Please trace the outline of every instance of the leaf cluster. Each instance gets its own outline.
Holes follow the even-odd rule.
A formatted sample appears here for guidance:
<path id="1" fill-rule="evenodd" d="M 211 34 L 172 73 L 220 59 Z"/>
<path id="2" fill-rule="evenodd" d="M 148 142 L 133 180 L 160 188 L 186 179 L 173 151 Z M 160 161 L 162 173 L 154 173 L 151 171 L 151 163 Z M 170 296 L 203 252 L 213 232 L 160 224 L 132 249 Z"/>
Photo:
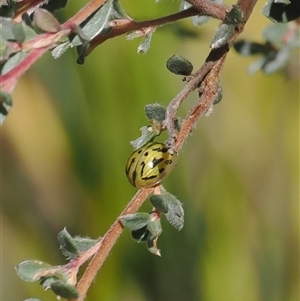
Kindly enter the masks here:
<path id="1" fill-rule="evenodd" d="M 16 270 L 17 274 L 22 280 L 30 282 L 40 282 L 40 285 L 46 290 L 50 289 L 60 298 L 78 298 L 79 295 L 76 289 L 77 275 L 79 267 L 94 254 L 87 252 L 97 245 L 101 239 L 96 240 L 88 238 L 84 238 L 79 236 L 72 237 L 65 228 L 58 235 L 58 240 L 62 253 L 70 263 L 58 266 L 53 266 L 45 262 L 36 260 L 28 260 L 23 262 L 16 266 Z"/>
<path id="2" fill-rule="evenodd" d="M 140 212 L 132 214 L 124 215 L 120 217 L 120 221 L 124 227 L 130 230 L 133 238 L 139 242 L 145 242 L 148 250 L 152 253 L 161 257 L 161 253 L 157 246 L 157 241 L 162 232 L 161 219 L 162 213 L 166 219 L 173 227 L 179 231 L 183 228 L 184 222 L 184 211 L 181 202 L 173 195 L 165 191 L 161 194 L 154 194 L 149 197 L 150 201 L 153 206 L 152 212 L 148 213 Z"/>
<path id="3" fill-rule="evenodd" d="M 245 40 L 239 40 L 234 45 L 234 49 L 240 54 L 244 56 L 250 56 L 259 55 L 259 58 L 250 65 L 248 69 L 248 73 L 252 74 L 260 70 L 266 74 L 270 74 L 283 69 L 287 64 L 292 52 L 300 46 L 299 35 L 299 27 L 291 27 L 286 23 L 279 23 L 268 26 L 262 33 L 265 42 L 261 43 Z"/>

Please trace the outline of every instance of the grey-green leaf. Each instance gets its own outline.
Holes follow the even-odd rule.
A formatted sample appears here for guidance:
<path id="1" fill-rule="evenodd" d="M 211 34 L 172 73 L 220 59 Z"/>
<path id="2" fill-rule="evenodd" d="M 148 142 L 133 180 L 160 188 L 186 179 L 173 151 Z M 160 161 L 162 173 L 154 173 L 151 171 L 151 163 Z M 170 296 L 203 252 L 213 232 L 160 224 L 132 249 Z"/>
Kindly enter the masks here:
<path id="1" fill-rule="evenodd" d="M 289 0 L 289 4 L 286 4 L 285 1 L 272 0 L 268 0 L 266 4 L 264 6 L 262 10 L 262 14 L 266 16 L 268 18 L 273 22 L 280 22 L 284 23 L 289 22 L 296 19 L 300 17 L 299 0 Z"/>
<path id="2" fill-rule="evenodd" d="M 93 239 L 86 237 L 75 236 L 74 238 L 74 242 L 76 246 L 76 248 L 79 254 L 80 254 L 86 251 L 98 243 L 101 238 L 99 239 Z"/>
<path id="3" fill-rule="evenodd" d="M 225 23 L 228 24 L 237 24 L 241 22 L 242 22 L 243 16 L 242 10 L 241 10 L 239 6 L 235 5 L 233 5 L 231 10 L 226 14 Z"/>
<path id="4" fill-rule="evenodd" d="M 151 126 L 144 126 L 140 129 L 142 133 L 142 134 L 140 137 L 135 140 L 131 141 L 130 144 L 134 147 L 132 148 L 137 149 L 144 145 L 148 142 L 152 140 L 157 136 L 160 134 L 158 132 L 153 130 Z"/>
<path id="5" fill-rule="evenodd" d="M 79 296 L 78 292 L 75 287 L 67 284 L 61 281 L 56 281 L 51 284 L 51 288 L 54 293 L 58 296 L 68 299 L 75 298 L 76 300 Z"/>
<path id="6" fill-rule="evenodd" d="M 69 41 L 67 41 L 63 43 L 54 48 L 51 52 L 52 56 L 56 59 L 63 55 L 70 47 L 71 46 L 71 42 Z"/>
<path id="7" fill-rule="evenodd" d="M 191 74 L 193 70 L 193 66 L 191 62 L 187 59 L 181 56 L 177 55 L 172 55 L 167 61 L 166 66 L 169 71 L 177 75 L 182 75 L 187 76 L 191 75 Z"/>
<path id="8" fill-rule="evenodd" d="M 142 228 L 147 225 L 150 219 L 150 214 L 148 213 L 135 213 L 133 214 L 129 214 L 121 216 L 120 219 L 121 222 L 124 227 L 132 231 L 138 230 Z"/>
<path id="9" fill-rule="evenodd" d="M 147 225 L 148 230 L 150 231 L 151 235 L 157 237 L 162 233 L 162 229 L 160 220 L 153 220 L 155 221 L 150 221 Z"/>
<path id="10" fill-rule="evenodd" d="M 264 65 L 266 62 L 267 58 L 264 56 L 261 57 L 255 61 L 250 64 L 248 68 L 248 73 L 252 75 L 253 74 L 260 70 Z"/>
<path id="11" fill-rule="evenodd" d="M 168 198 L 166 201 L 165 196 L 166 195 L 158 195 L 152 194 L 154 195 L 151 195 L 149 199 L 150 199 L 151 204 L 159 211 L 164 214 L 165 214 L 169 211 L 168 202 Z"/>
<path id="12" fill-rule="evenodd" d="M 36 277 L 36 274 L 41 271 L 46 269 L 50 269 L 53 267 L 49 264 L 41 261 L 35 260 L 29 260 L 23 262 L 16 266 L 16 270 L 17 274 L 21 279 L 25 281 L 32 282 L 39 281 L 41 277 Z"/>
<path id="13" fill-rule="evenodd" d="M 19 22 L 19 23 L 14 24 L 12 28 L 12 31 L 14 36 L 14 40 L 15 40 L 20 43 L 24 42 L 25 38 L 25 31 L 23 26 L 23 22 Z"/>
<path id="14" fill-rule="evenodd" d="M 40 281 L 40 283 L 44 290 L 47 290 L 51 288 L 52 283 L 58 281 L 59 279 L 59 277 L 55 276 L 51 276 L 47 277 L 43 277 Z"/>
<path id="15" fill-rule="evenodd" d="M 287 43 L 286 39 L 284 39 L 284 35 L 288 33 L 289 29 L 288 24 L 284 23 L 277 23 L 269 26 L 268 26 L 263 30 L 262 35 L 267 41 L 272 43 L 274 45 L 279 48 L 283 46 Z M 295 36 L 295 41 L 296 39 L 299 43 L 299 37 L 296 33 Z M 291 39 L 289 37 L 289 45 Z"/>
<path id="16" fill-rule="evenodd" d="M 235 26 L 236 25 L 223 23 L 218 28 L 212 40 L 211 47 L 213 49 L 219 48 L 220 47 L 227 43 L 229 39 L 230 39 L 235 29 Z"/>
<path id="17" fill-rule="evenodd" d="M 48 11 L 44 9 L 40 8 L 37 8 L 34 13 L 33 18 L 34 23 L 41 29 L 46 32 L 57 32 L 61 30 L 61 26 L 57 19 Z"/>
<path id="18" fill-rule="evenodd" d="M 175 229 L 180 230 L 183 228 L 184 224 L 184 211 L 181 203 L 174 195 L 167 193 L 165 196 L 165 200 L 168 204 L 168 211 L 165 215 L 165 216 L 168 221 Z"/>
<path id="19" fill-rule="evenodd" d="M 60 245 L 60 249 L 61 249 L 63 254 L 66 258 L 73 259 L 77 258 L 79 254 L 78 250 L 77 249 L 76 244 L 73 238 L 68 232 L 65 227 L 63 230 L 59 232 L 57 238 Z"/>
<path id="20" fill-rule="evenodd" d="M 11 18 L 4 17 L 0 17 L 0 26 L 1 38 L 4 40 L 12 40 L 15 38 L 14 35 L 12 28 L 13 28 L 13 24 L 14 24 Z"/>
<path id="21" fill-rule="evenodd" d="M 137 51 L 139 54 L 143 54 L 147 52 L 149 50 L 153 34 L 155 32 L 156 28 L 155 27 L 151 29 L 153 30 L 149 30 L 145 36 L 144 36 L 142 41 L 138 47 Z"/>
<path id="22" fill-rule="evenodd" d="M 154 120 L 160 123 L 164 121 L 165 119 L 166 112 L 166 108 L 163 106 L 156 103 L 152 104 L 149 104 L 145 106 L 145 112 L 148 119 L 153 120 Z"/>
<path id="23" fill-rule="evenodd" d="M 3 67 L 1 71 L 1 73 L 2 75 L 8 72 L 18 65 L 25 57 L 26 56 L 25 52 L 21 51 L 19 52 L 18 52 L 9 58 Z"/>
<path id="24" fill-rule="evenodd" d="M 99 8 L 88 21 L 87 23 L 83 25 L 82 30 L 83 32 L 90 41 L 92 39 L 97 35 L 106 27 L 107 23 L 110 19 L 111 15 L 114 11 L 114 4 L 115 0 L 109 0 L 104 3 L 104 5 Z M 72 41 L 72 46 L 77 46 L 81 44 L 82 43 L 78 36 L 76 36 Z"/>
<path id="25" fill-rule="evenodd" d="M 240 54 L 244 56 L 248 56 L 257 54 L 262 53 L 263 53 L 266 51 L 266 47 L 265 45 L 260 43 L 252 42 L 245 40 L 240 40 L 233 44 L 234 49 Z"/>
<path id="26" fill-rule="evenodd" d="M 115 20 L 116 19 L 125 19 L 129 18 L 125 11 L 119 2 L 120 1 L 113 1 L 113 14 L 112 14 Z"/>
<path id="27" fill-rule="evenodd" d="M 263 72 L 267 74 L 270 74 L 280 70 L 285 67 L 289 58 L 290 51 L 288 47 L 284 47 L 278 51 L 275 56 L 276 57 L 273 57 L 265 63 L 262 69 Z"/>

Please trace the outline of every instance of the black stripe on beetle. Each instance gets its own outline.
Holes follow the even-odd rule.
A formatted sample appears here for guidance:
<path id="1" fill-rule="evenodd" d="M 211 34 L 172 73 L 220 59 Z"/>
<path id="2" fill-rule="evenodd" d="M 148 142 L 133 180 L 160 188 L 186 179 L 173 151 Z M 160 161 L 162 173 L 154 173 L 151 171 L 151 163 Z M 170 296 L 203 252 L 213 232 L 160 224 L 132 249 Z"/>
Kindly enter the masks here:
<path id="1" fill-rule="evenodd" d="M 152 162 L 152 168 L 156 167 L 156 165 L 157 165 L 165 159 L 162 158 L 158 159 L 154 158 Z"/>

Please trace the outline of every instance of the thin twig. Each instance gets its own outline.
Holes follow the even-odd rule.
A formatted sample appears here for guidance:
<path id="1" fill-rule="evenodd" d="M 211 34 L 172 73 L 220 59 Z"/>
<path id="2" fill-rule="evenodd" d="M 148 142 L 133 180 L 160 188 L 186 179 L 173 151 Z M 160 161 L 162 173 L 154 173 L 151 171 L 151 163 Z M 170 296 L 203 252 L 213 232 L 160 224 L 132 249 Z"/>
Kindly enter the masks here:
<path id="1" fill-rule="evenodd" d="M 216 3 L 212 1 L 208 0 L 185 0 L 188 2 L 202 15 L 210 16 L 217 19 L 224 20 L 226 13 L 230 11 L 230 10 L 231 9 L 224 5 Z"/>
<path id="2" fill-rule="evenodd" d="M 238 5 L 242 11 L 243 15 L 243 22 L 237 25 L 234 33 L 227 43 L 219 48 L 211 50 L 204 63 L 197 72 L 192 75 L 189 81 L 186 85 L 173 99 L 169 104 L 166 111 L 166 118 L 164 124 L 168 130 L 169 136 L 167 144 L 172 150 L 177 151 L 180 149 L 187 136 L 185 134 L 192 131 L 194 124 L 192 123 L 185 124 L 184 129 L 185 133 L 178 133 L 175 127 L 174 122 L 178 110 L 182 102 L 187 98 L 189 94 L 197 88 L 208 74 L 221 62 L 224 64 L 224 59 L 238 36 L 243 30 L 246 23 L 249 18 L 257 0 L 239 0 Z M 205 0 L 189 0 L 190 3 L 201 5 L 207 1 Z M 203 111 L 201 111 L 198 117 L 207 109 L 203 107 Z M 221 72 L 222 68 L 218 68 L 219 72 Z M 190 128 L 186 128 L 188 124 Z M 217 91 L 217 86 L 214 87 Z M 220 77 L 221 73 L 217 75 Z M 196 104 L 195 109 L 198 108 Z"/>
<path id="3" fill-rule="evenodd" d="M 101 238 L 101 244 L 97 252 L 91 261 L 84 273 L 78 284 L 77 289 L 79 293 L 79 299 L 71 299 L 68 301 L 80 301 L 84 300 L 86 294 L 90 286 L 94 280 L 99 270 L 100 269 L 112 248 L 123 231 L 123 227 L 119 221 L 118 218 L 112 225 L 105 235 Z M 135 213 L 149 196 L 153 193 L 155 188 L 151 187 L 152 188 L 144 188 L 139 190 L 119 216 Z"/>
<path id="4" fill-rule="evenodd" d="M 151 20 L 148 20 L 140 22 L 136 22 L 132 20 L 127 20 L 120 25 L 120 20 L 111 23 L 113 28 L 110 33 L 104 36 L 100 34 L 91 41 L 88 53 L 90 53 L 94 48 L 108 39 L 136 30 L 140 30 L 149 26 L 158 26 L 192 16 L 197 14 L 196 10 L 192 8 L 187 9 L 187 10 L 167 16 Z M 0 76 L 0 81 L 1 89 L 6 92 L 11 92 L 19 79 L 44 53 L 56 45 L 52 45 L 48 43 L 47 46 L 45 46 L 31 50 L 29 54 L 14 68 L 5 74 Z M 61 32 L 67 35 L 71 29 L 75 24 L 79 24 L 83 21 L 83 17 L 86 16 L 84 20 L 100 6 L 103 5 L 104 0 L 95 0 L 87 5 L 72 18 L 63 24 Z M 28 47 L 31 44 L 37 45 L 39 42 L 42 46 L 44 40 L 50 41 L 53 40 L 53 44 L 57 42 L 53 37 L 57 36 L 60 32 L 55 33 L 48 33 L 42 34 L 35 38 L 24 43 L 24 48 L 20 42 L 17 46 L 21 49 Z"/>
<path id="5" fill-rule="evenodd" d="M 218 86 L 219 78 L 225 61 L 225 57 L 224 55 L 211 70 L 211 72 L 205 78 L 203 82 L 204 86 L 204 89 L 198 101 L 194 107 L 191 111 L 183 121 L 181 129 L 177 137 L 176 143 L 174 149 L 175 152 L 178 152 L 181 148 L 183 144 L 192 130 L 194 126 L 203 113 L 207 112 L 213 105 L 213 103 L 216 98 L 219 90 L 215 88 Z"/>
<path id="6" fill-rule="evenodd" d="M 93 0 L 90 2 L 79 11 L 72 17 L 63 24 L 62 23 L 62 28 L 66 29 L 68 28 L 72 28 L 74 24 L 79 25 L 84 21 L 97 10 L 108 0 Z"/>
<path id="7" fill-rule="evenodd" d="M 193 16 L 198 14 L 197 10 L 191 7 L 191 8 L 169 15 L 151 20 L 142 21 L 138 22 L 131 19 L 115 20 L 111 21 L 110 24 L 111 28 L 110 32 L 106 35 L 102 35 L 101 33 L 93 39 L 90 43 L 90 47 L 88 51 L 88 54 L 92 52 L 94 48 L 98 46 L 108 39 L 125 34 L 131 32 L 141 30 L 145 28 L 152 27 L 156 27 L 164 25 L 170 23 L 189 17 Z"/>
<path id="8" fill-rule="evenodd" d="M 1 76 L 0 77 L 0 89 L 4 91 L 10 93 L 14 88 L 17 83 L 18 79 L 40 58 L 47 50 L 49 48 L 41 48 L 37 49 L 34 49 L 23 59 L 21 63 L 5 74 Z"/>
<path id="9" fill-rule="evenodd" d="M 226 12 L 229 8 L 225 6 L 220 6 L 218 15 L 214 10 L 206 10 L 205 13 L 197 11 L 193 6 L 185 10 L 169 15 L 155 19 L 138 22 L 130 19 L 112 21 L 110 24 L 111 28 L 110 32 L 106 35 L 102 35 L 101 33 L 97 36 L 90 42 L 90 46 L 87 54 L 92 53 L 93 49 L 101 44 L 105 41 L 111 38 L 122 35 L 126 33 L 140 30 L 145 28 L 156 27 L 167 24 L 189 17 L 197 15 L 209 15 L 221 20 L 224 20 Z"/>

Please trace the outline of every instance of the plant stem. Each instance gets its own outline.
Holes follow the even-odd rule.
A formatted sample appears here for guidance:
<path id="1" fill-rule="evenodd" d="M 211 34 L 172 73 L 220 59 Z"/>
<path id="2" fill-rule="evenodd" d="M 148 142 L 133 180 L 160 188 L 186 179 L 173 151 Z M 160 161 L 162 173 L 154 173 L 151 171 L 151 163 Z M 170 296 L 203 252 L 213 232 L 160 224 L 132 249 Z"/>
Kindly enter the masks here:
<path id="1" fill-rule="evenodd" d="M 177 153 L 179 151 L 196 123 L 203 113 L 207 112 L 212 106 L 215 99 L 216 99 L 218 92 L 215 86 L 218 86 L 219 78 L 222 69 L 225 61 L 225 56 L 223 56 L 221 60 L 219 60 L 217 64 L 212 68 L 210 73 L 206 76 L 203 83 L 204 89 L 198 101 L 194 107 L 184 120 L 180 131 L 178 134 L 176 142 L 174 149 Z"/>
<path id="2" fill-rule="evenodd" d="M 100 34 L 90 42 L 90 47 L 88 51 L 88 54 L 96 47 L 108 39 L 136 30 L 140 30 L 146 27 L 158 26 L 198 14 L 197 10 L 190 8 L 186 10 L 167 16 L 152 20 L 148 20 L 140 22 L 136 22 L 132 20 L 123 20 L 111 21 L 115 25 L 109 34 L 104 36 Z M 21 76 L 49 49 L 55 46 L 56 39 L 53 39 L 54 45 L 47 45 L 47 47 L 43 47 L 32 49 L 22 62 L 5 74 L 0 76 L 0 80 L 1 90 L 10 93 L 13 89 Z M 62 30 L 56 33 L 46 33 L 24 43 L 24 45 L 20 44 L 21 48 L 28 47 L 28 45 L 33 44 L 37 45 L 39 42 L 41 46 L 44 40 L 49 40 L 56 35 L 62 33 L 69 34 L 68 30 L 72 30 L 74 24 L 78 25 L 82 22 L 103 4 L 107 0 L 94 0 L 86 5 L 85 7 L 61 26 Z"/>
<path id="3" fill-rule="evenodd" d="M 107 0 L 93 0 L 90 2 L 85 6 L 78 12 L 61 26 L 65 29 L 69 28 L 72 28 L 74 24 L 79 25 L 84 21 L 92 14 L 104 4 Z"/>
<path id="4" fill-rule="evenodd" d="M 218 4 L 212 1 L 208 0 L 185 0 L 188 2 L 202 15 L 210 16 L 217 19 L 224 20 L 225 17 L 227 12 L 231 9 L 221 4 Z"/>
<path id="5" fill-rule="evenodd" d="M 77 286 L 77 290 L 79 293 L 79 299 L 71 299 L 68 301 L 83 301 L 88 290 L 90 286 L 94 280 L 99 270 L 100 269 L 112 248 L 123 231 L 123 227 L 118 218 L 106 233 L 101 240 L 101 244 L 97 252 L 94 256 L 84 273 Z M 155 188 L 151 187 L 152 188 L 144 188 L 139 190 L 119 216 L 135 213 L 148 197 L 153 193 Z"/>
<path id="6" fill-rule="evenodd" d="M 191 7 L 187 9 L 170 15 L 169 15 L 155 19 L 137 22 L 131 19 L 114 20 L 110 22 L 111 30 L 107 35 L 102 35 L 101 33 L 97 36 L 90 42 L 90 46 L 88 50 L 87 55 L 91 53 L 95 48 L 107 40 L 111 38 L 125 34 L 130 32 L 142 30 L 146 28 L 154 27 L 158 27 L 167 24 L 189 17 L 194 16 L 200 14 L 195 8 Z"/>
<path id="7" fill-rule="evenodd" d="M 41 48 L 37 49 L 33 49 L 18 65 L 8 72 L 0 77 L 0 84 L 1 90 L 2 90 L 9 93 L 12 91 L 16 84 L 18 80 L 34 63 L 35 62 L 46 52 L 48 48 Z"/>
<path id="8" fill-rule="evenodd" d="M 169 104 L 166 111 L 166 117 L 164 124 L 168 130 L 169 134 L 167 145 L 175 151 L 179 151 L 183 143 L 187 136 L 191 131 L 201 114 L 208 109 L 206 106 L 201 106 L 202 110 L 193 116 L 199 116 L 191 122 L 189 120 L 188 124 L 184 124 L 184 133 L 178 133 L 174 125 L 174 121 L 176 118 L 176 114 L 181 104 L 187 97 L 190 93 L 199 87 L 201 83 L 217 65 L 221 62 L 223 67 L 225 57 L 236 39 L 243 30 L 245 25 L 249 18 L 257 0 L 240 0 L 236 3 L 242 11 L 243 15 L 243 21 L 236 26 L 236 30 L 226 44 L 218 48 L 211 50 L 204 63 L 195 74 L 192 75 L 189 81 L 186 85 L 173 99 Z M 187 0 L 198 8 L 199 4 L 201 7 L 206 5 L 207 0 Z M 193 110 L 194 112 L 198 110 L 199 101 Z M 221 72 L 222 68 L 220 67 L 214 70 Z M 206 98 L 205 103 L 211 103 Z M 215 75 L 219 78 L 221 74 Z M 214 87 L 217 91 L 217 86 Z"/>

